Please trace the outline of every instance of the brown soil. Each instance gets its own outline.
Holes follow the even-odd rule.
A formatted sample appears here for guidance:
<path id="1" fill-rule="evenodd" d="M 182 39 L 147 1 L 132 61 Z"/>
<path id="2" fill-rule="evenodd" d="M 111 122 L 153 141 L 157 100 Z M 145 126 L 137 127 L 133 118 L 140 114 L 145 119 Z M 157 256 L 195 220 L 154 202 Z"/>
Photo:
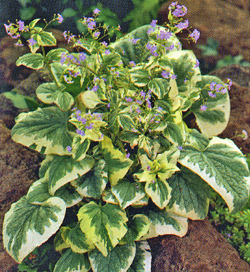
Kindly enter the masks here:
<path id="1" fill-rule="evenodd" d="M 187 6 L 188 12 L 184 18 L 189 20 L 189 25 L 199 30 L 201 34 L 198 44 L 206 44 L 208 38 L 212 38 L 219 42 L 219 58 L 220 58 L 226 55 L 242 55 L 246 61 L 250 61 L 250 26 L 249 22 L 250 18 L 250 4 L 249 0 L 183 0 L 179 0 L 178 4 Z M 167 3 L 163 5 L 159 13 L 159 22 L 162 23 L 167 21 L 168 8 L 170 0 Z M 194 47 L 192 43 L 189 44 L 183 40 L 182 40 L 184 47 L 194 50 Z M 201 50 L 195 50 L 195 55 L 200 59 Z"/>
<path id="2" fill-rule="evenodd" d="M 207 219 L 200 221 L 193 221 L 189 222 L 189 230 L 185 237 L 182 238 L 171 235 L 163 236 L 149 240 L 154 261 L 153 262 L 152 272 L 232 272 L 250 272 L 250 266 L 239 258 L 237 251 L 231 246 L 223 236 L 214 229 Z"/>

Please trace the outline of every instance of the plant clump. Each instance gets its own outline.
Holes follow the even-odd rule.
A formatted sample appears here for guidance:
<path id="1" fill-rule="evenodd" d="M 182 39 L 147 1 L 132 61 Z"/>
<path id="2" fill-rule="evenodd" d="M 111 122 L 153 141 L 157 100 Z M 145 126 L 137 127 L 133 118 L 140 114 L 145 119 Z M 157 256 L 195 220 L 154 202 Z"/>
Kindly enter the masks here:
<path id="1" fill-rule="evenodd" d="M 108 28 L 98 24 L 99 9 L 94 11 L 93 17 L 84 17 L 82 22 L 88 29 L 88 35 L 78 37 L 67 31 L 63 32 L 66 39 L 75 51 L 71 53 L 62 48 L 52 49 L 46 53 L 45 47 L 56 46 L 56 39 L 47 29 L 50 23 L 45 22 L 44 27 L 38 26 L 39 19 L 33 20 L 27 27 L 19 21 L 5 26 L 9 35 L 18 39 L 17 45 L 23 45 L 20 37 L 23 32 L 29 33 L 28 45 L 31 52 L 20 57 L 16 63 L 36 70 L 46 68 L 52 81 L 41 85 L 36 89 L 37 98 L 43 103 L 36 110 L 19 114 L 12 130 L 12 140 L 42 153 L 44 158 L 39 171 L 40 179 L 32 184 L 27 194 L 11 206 L 4 219 L 3 234 L 4 247 L 17 262 L 24 264 L 36 248 L 53 241 L 54 249 L 61 254 L 57 262 L 49 267 L 55 271 L 87 271 L 91 269 L 95 272 L 151 271 L 151 254 L 147 239 L 167 234 L 184 236 L 188 228 L 188 219 L 203 220 L 208 212 L 210 193 L 212 189 L 223 198 L 231 212 L 237 212 L 246 204 L 249 194 L 249 169 L 243 154 L 231 140 L 217 137 L 228 124 L 230 105 L 228 92 L 231 82 L 224 83 L 215 76 L 201 76 L 198 61 L 192 51 L 183 50 L 176 34 L 184 29 L 189 31 L 188 40 L 196 42 L 200 35 L 197 29 L 190 31 L 187 20 L 182 20 L 188 9 L 174 2 L 169 7 L 169 23 L 160 27 L 154 19 L 150 25 L 142 26 L 109 45 L 102 37 L 108 35 Z M 199 130 L 187 128 L 186 117 L 192 113 L 195 117 Z M 52 21 L 62 22 L 63 18 L 59 13 Z"/>

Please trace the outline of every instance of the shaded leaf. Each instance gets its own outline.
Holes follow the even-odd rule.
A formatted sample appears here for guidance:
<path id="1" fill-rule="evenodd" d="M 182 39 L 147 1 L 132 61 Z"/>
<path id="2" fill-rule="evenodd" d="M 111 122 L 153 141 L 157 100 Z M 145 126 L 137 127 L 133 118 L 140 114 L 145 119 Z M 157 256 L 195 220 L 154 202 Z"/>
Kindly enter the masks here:
<path id="1" fill-rule="evenodd" d="M 132 263 L 135 256 L 136 248 L 135 244 L 129 245 L 125 244 L 127 245 L 118 245 L 113 249 L 109 252 L 107 256 L 103 256 L 101 252 L 96 249 L 90 252 L 89 253 L 89 257 L 93 271 L 94 272 L 126 272 Z"/>
<path id="2" fill-rule="evenodd" d="M 90 269 L 91 268 L 87 255 L 73 252 L 71 249 L 67 249 L 62 255 L 60 259 L 57 262 L 53 271 L 54 272 L 88 272 Z"/>

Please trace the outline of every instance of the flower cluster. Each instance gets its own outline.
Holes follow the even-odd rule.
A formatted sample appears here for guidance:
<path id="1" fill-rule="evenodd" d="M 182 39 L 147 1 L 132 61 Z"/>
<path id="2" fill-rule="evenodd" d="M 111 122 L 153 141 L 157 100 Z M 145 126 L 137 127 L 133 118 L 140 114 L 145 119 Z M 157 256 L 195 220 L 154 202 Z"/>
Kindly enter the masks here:
<path id="1" fill-rule="evenodd" d="M 93 112 L 95 113 L 87 112 L 88 113 L 82 112 L 76 108 L 72 109 L 73 113 L 71 115 L 70 122 L 74 124 L 76 127 L 76 133 L 82 137 L 87 138 L 93 141 L 101 141 L 103 138 L 102 128 L 106 126 L 108 124 L 103 120 L 103 116 L 101 113 Z"/>
<path id="2" fill-rule="evenodd" d="M 187 20 L 183 20 L 182 16 L 183 17 L 187 14 L 187 10 L 186 6 L 182 5 L 178 5 L 178 2 L 173 2 L 169 7 L 169 15 L 168 17 L 170 22 L 168 25 L 171 31 L 175 33 L 177 33 L 185 29 L 188 29 L 189 25 L 189 21 Z M 189 35 L 189 39 L 195 42 L 199 39 L 200 35 L 200 32 L 196 29 L 194 29 Z"/>
<path id="3" fill-rule="evenodd" d="M 30 25 L 25 25 L 24 21 L 20 20 L 15 23 L 4 24 L 6 32 L 10 37 L 14 39 L 18 39 L 16 43 L 14 44 L 17 46 L 23 46 L 23 44 L 21 40 L 21 34 L 25 32 L 34 32 L 35 27 L 34 29 L 35 23 L 33 27 L 30 27 Z M 60 23 L 62 23 L 64 19 L 63 18 L 61 14 L 56 14 L 58 15 L 53 17 L 55 18 L 53 19 L 48 23 L 46 23 L 46 27 L 50 24 L 55 21 L 57 21 Z M 30 47 L 35 45 L 37 42 L 32 36 L 29 40 L 28 38 L 28 44 Z"/>
<path id="4" fill-rule="evenodd" d="M 208 92 L 209 96 L 212 97 L 216 97 L 216 93 L 220 93 L 219 92 L 224 94 L 228 91 L 227 90 L 222 84 L 217 84 L 217 83 L 213 81 L 212 83 L 211 81 L 209 88 L 211 89 Z"/>
<path id="5" fill-rule="evenodd" d="M 23 21 L 19 20 L 16 24 L 12 23 L 6 24 L 4 24 L 6 32 L 10 37 L 14 39 L 18 39 L 18 40 L 16 44 L 18 46 L 23 46 L 23 45 L 20 38 L 22 32 L 29 31 L 29 28 L 26 26 L 25 26 Z"/>
<path id="6" fill-rule="evenodd" d="M 175 17 L 181 17 L 185 16 L 187 12 L 187 8 L 183 5 L 182 6 L 178 5 L 178 3 L 177 2 L 173 2 L 173 3 L 169 5 L 169 9 Z"/>
<path id="7" fill-rule="evenodd" d="M 208 96 L 212 98 L 216 98 L 219 92 L 221 94 L 226 94 L 227 92 L 230 88 L 232 84 L 232 82 L 229 78 L 228 80 L 228 84 L 224 84 L 218 83 L 214 81 L 213 81 L 209 84 L 208 91 Z M 207 110 L 207 106 L 206 104 L 202 104 L 200 108 L 201 111 L 205 111 Z"/>

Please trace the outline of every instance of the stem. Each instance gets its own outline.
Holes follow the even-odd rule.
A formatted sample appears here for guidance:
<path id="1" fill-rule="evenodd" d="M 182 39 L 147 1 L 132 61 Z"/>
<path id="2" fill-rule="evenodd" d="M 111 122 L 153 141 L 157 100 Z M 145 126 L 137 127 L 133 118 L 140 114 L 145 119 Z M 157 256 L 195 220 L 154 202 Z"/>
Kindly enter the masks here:
<path id="1" fill-rule="evenodd" d="M 86 68 L 94 74 L 97 75 L 97 73 L 93 70 L 87 66 L 85 66 Z"/>
<path id="2" fill-rule="evenodd" d="M 47 68 L 49 71 L 50 75 L 52 79 L 56 84 L 59 89 L 60 89 L 60 86 L 55 77 L 52 71 L 49 63 L 46 57 L 46 55 L 45 50 L 43 46 L 41 46 L 43 55 L 44 56 L 45 64 Z"/>
<path id="3" fill-rule="evenodd" d="M 183 119 L 184 119 L 189 116 L 192 112 L 193 111 L 189 111 L 186 113 L 185 114 L 183 117 Z"/>

